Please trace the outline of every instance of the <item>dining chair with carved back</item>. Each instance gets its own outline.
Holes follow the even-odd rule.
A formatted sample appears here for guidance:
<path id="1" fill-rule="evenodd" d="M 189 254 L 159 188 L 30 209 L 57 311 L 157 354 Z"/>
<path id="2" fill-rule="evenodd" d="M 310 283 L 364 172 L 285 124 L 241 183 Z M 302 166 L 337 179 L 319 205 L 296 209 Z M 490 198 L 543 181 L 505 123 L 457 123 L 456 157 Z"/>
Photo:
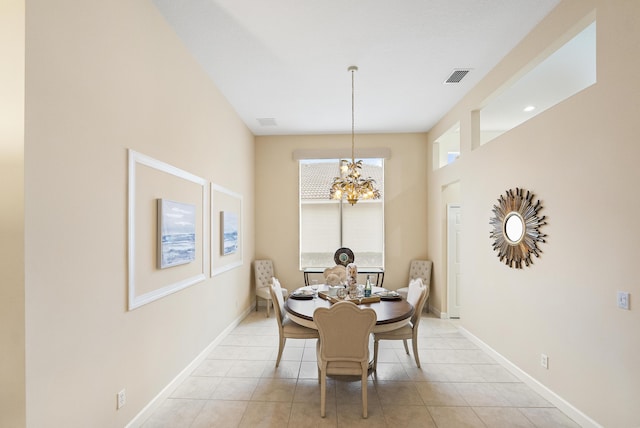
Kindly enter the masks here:
<path id="1" fill-rule="evenodd" d="M 369 338 L 377 319 L 376 312 L 370 308 L 361 308 L 347 300 L 333 304 L 330 308 L 322 307 L 315 309 L 313 318 L 318 329 L 320 338 L 317 344 L 317 353 L 318 375 L 321 388 L 321 416 L 325 418 L 326 398 L 326 375 L 361 375 L 362 403 L 362 418 L 367 418 L 368 411 L 367 400 L 367 382 L 369 363 Z"/>

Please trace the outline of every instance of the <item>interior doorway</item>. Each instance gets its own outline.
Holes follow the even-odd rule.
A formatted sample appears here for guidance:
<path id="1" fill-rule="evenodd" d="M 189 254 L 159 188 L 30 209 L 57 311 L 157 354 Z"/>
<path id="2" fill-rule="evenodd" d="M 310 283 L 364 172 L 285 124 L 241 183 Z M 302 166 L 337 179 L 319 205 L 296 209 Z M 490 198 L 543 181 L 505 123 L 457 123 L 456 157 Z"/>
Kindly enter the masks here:
<path id="1" fill-rule="evenodd" d="M 447 312 L 448 318 L 460 318 L 460 309 L 461 305 L 460 300 L 460 244 L 461 222 L 461 206 L 458 204 L 447 204 Z"/>

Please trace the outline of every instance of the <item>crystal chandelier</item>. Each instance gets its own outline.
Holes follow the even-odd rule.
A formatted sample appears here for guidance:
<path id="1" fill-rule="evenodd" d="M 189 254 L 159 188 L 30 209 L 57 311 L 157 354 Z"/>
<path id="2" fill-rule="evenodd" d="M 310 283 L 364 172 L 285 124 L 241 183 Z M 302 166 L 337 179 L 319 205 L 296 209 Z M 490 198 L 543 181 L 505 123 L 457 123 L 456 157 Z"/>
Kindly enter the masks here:
<path id="1" fill-rule="evenodd" d="M 340 173 L 340 177 L 335 177 L 330 190 L 330 198 L 340 200 L 344 195 L 351 205 L 355 205 L 360 199 L 380 199 L 380 191 L 374 187 L 375 180 L 369 177 L 365 179 L 360 177 L 360 171 L 362 168 L 362 160 L 355 161 L 355 148 L 354 103 L 354 73 L 359 69 L 355 66 L 350 66 L 347 70 L 351 72 L 352 94 L 352 130 L 351 134 L 352 138 L 352 152 L 351 163 L 346 160 L 341 160 Z"/>

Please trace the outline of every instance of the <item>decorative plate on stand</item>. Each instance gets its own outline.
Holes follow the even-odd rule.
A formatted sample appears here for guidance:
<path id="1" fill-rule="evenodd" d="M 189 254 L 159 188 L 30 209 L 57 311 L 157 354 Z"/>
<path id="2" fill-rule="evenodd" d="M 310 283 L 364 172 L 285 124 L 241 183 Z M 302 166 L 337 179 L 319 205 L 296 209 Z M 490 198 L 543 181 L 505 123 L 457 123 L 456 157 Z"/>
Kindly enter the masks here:
<path id="1" fill-rule="evenodd" d="M 354 263 L 354 255 L 352 251 L 348 248 L 342 247 L 337 250 L 334 255 L 334 260 L 336 264 L 346 266 L 350 263 Z"/>

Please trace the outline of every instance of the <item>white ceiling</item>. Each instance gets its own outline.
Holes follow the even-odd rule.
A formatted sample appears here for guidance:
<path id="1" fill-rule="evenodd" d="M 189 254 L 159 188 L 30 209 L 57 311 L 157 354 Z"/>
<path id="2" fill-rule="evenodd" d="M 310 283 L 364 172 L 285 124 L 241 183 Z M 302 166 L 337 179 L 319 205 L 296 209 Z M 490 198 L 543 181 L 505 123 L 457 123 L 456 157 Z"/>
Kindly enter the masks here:
<path id="1" fill-rule="evenodd" d="M 357 133 L 423 132 L 428 130 L 448 111 L 557 5 L 559 0 L 283 0 L 154 0 L 154 3 L 254 134 L 261 135 L 349 133 L 351 129 L 351 75 L 346 68 L 356 64 L 360 69 L 355 75 L 355 125 Z M 459 84 L 443 84 L 453 69 L 473 69 Z M 276 125 L 263 126 L 258 119 L 274 119 Z"/>

